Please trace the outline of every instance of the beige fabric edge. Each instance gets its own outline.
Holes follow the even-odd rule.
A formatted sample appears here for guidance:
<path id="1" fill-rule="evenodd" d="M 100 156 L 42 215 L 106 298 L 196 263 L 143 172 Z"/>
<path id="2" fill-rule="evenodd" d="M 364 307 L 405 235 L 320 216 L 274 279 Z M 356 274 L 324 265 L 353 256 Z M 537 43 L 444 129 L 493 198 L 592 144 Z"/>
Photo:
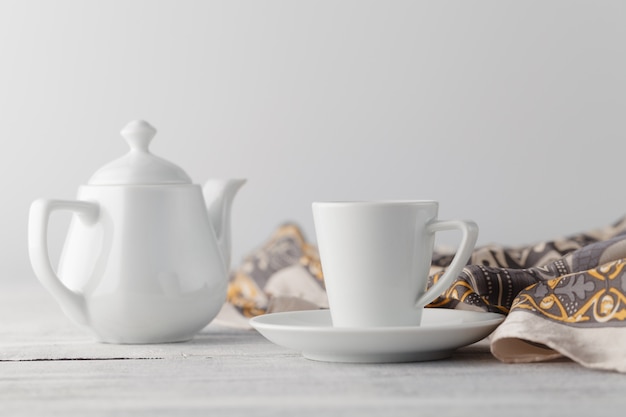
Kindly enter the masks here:
<path id="1" fill-rule="evenodd" d="M 577 328 L 553 322 L 524 311 L 517 311 L 513 310 L 503 323 L 491 334 L 491 352 L 497 359 L 507 363 L 538 362 L 557 358 L 562 355 L 586 367 L 593 369 L 614 371 L 626 373 L 626 327 L 596 328 Z M 537 346 L 538 343 L 545 346 Z"/>

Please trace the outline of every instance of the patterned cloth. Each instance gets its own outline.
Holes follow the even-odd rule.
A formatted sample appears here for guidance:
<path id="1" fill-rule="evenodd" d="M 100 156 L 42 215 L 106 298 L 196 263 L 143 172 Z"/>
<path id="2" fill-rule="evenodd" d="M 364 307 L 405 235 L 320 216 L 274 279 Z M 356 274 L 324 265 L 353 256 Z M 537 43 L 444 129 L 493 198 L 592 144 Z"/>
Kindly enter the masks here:
<path id="1" fill-rule="evenodd" d="M 451 287 L 428 307 L 480 310 L 507 314 L 507 318 L 491 336 L 491 351 L 496 358 L 508 363 L 542 361 L 565 356 L 587 367 L 626 372 L 626 217 L 611 226 L 525 247 L 485 246 L 476 248 L 463 271 Z M 247 326 L 247 318 L 270 312 L 328 308 L 320 262 L 316 247 L 308 243 L 297 225 L 287 224 L 278 228 L 266 244 L 246 258 L 243 263 L 231 276 L 227 304 L 219 318 L 224 322 Z M 434 256 L 428 285 L 437 281 L 451 261 L 453 255 L 438 251 Z"/>

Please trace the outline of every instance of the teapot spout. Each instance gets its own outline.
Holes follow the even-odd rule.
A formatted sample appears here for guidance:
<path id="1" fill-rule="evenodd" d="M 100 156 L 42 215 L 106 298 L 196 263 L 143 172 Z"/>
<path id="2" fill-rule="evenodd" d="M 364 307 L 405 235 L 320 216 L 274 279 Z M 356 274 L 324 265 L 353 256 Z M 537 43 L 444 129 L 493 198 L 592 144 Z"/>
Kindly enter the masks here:
<path id="1" fill-rule="evenodd" d="M 206 182 L 203 188 L 203 194 L 207 208 L 209 220 L 214 231 L 225 269 L 227 273 L 230 267 L 231 249 L 231 223 L 230 216 L 233 199 L 239 189 L 246 181 L 245 179 L 235 179 L 225 180 L 213 179 Z"/>

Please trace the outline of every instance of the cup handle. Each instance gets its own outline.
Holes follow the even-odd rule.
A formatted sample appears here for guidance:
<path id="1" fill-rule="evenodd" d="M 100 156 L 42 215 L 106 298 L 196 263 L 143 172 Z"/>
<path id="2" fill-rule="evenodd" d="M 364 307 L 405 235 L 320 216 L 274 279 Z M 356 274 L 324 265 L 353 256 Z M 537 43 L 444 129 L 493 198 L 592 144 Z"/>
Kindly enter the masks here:
<path id="1" fill-rule="evenodd" d="M 48 224 L 51 213 L 56 210 L 67 210 L 75 213 L 81 221 L 87 224 L 92 224 L 96 222 L 99 216 L 99 206 L 95 203 L 80 201 L 52 200 L 40 199 L 33 202 L 30 208 L 28 229 L 29 254 L 32 266 L 36 276 L 45 288 L 52 293 L 64 310 L 77 322 L 83 324 L 87 323 L 87 313 L 84 296 L 72 290 L 65 286 L 54 270 L 50 260 L 48 246 Z"/>
<path id="2" fill-rule="evenodd" d="M 457 278 L 466 264 L 472 253 L 478 237 L 478 227 L 476 223 L 471 221 L 457 220 L 436 220 L 427 225 L 427 230 L 431 233 L 457 229 L 462 231 L 462 238 L 454 258 L 445 272 L 433 286 L 416 301 L 415 308 L 421 308 L 425 306 L 435 299 L 448 288 L 452 285 L 453 281 Z"/>

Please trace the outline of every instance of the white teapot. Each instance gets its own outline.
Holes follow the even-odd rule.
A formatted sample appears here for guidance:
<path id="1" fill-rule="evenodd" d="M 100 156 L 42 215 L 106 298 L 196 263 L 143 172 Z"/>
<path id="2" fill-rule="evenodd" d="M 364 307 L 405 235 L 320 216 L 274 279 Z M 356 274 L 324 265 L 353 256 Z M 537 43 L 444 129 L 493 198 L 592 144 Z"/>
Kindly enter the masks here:
<path id="1" fill-rule="evenodd" d="M 185 172 L 177 166 L 150 153 L 147 147 L 157 131 L 145 121 L 132 121 L 120 132 L 131 148 L 127 154 L 103 167 L 92 176 L 87 185 L 80 186 L 76 201 L 40 199 L 32 203 L 29 220 L 29 253 L 33 269 L 40 282 L 52 293 L 64 311 L 73 321 L 90 329 L 99 341 L 113 343 L 159 343 L 189 340 L 216 316 L 225 300 L 230 260 L 230 210 L 233 197 L 246 180 L 211 180 L 203 187 L 193 184 Z M 56 210 L 67 210 L 74 213 L 56 273 L 51 265 L 47 243 L 47 231 L 50 214 Z"/>

